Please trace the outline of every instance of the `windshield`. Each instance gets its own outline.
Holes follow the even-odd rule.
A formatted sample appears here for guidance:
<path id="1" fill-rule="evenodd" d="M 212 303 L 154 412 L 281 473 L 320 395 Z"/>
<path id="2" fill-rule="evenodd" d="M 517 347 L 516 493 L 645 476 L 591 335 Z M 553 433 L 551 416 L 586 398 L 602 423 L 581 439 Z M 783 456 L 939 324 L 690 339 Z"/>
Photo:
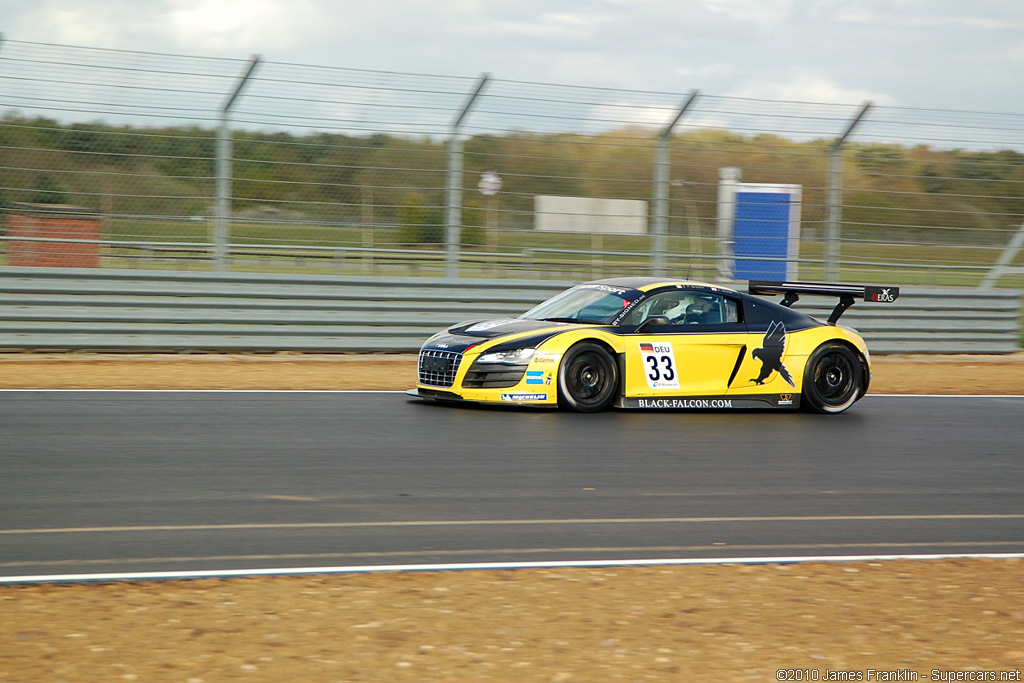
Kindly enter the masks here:
<path id="1" fill-rule="evenodd" d="M 542 303 L 519 317 L 526 319 L 543 320 L 558 322 L 575 322 L 601 324 L 611 324 L 630 302 L 641 293 L 635 290 L 593 285 L 582 285 L 568 290 Z"/>

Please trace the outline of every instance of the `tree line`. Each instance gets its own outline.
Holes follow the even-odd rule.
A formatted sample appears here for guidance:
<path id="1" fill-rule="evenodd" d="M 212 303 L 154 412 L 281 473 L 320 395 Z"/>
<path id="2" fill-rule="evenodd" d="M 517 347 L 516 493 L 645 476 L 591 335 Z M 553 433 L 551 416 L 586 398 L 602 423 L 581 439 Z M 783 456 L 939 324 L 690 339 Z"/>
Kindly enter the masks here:
<path id="1" fill-rule="evenodd" d="M 235 213 L 260 212 L 287 220 L 331 221 L 378 226 L 423 225 L 429 228 L 416 239 L 437 240 L 443 225 L 448 158 L 445 140 L 389 134 L 354 135 L 328 132 L 299 133 L 235 130 L 232 134 L 232 206 Z M 71 124 L 9 112 L 0 117 L 0 202 L 71 203 L 123 215 L 204 216 L 211 212 L 216 172 L 216 131 L 198 126 L 156 127 L 113 126 L 99 122 Z M 843 219 L 846 232 L 890 230 L 896 235 L 916 236 L 933 228 L 951 227 L 1001 231 L 1020 223 L 1024 214 L 1024 154 L 1013 150 L 984 151 L 852 142 L 844 147 Z M 636 126 L 595 135 L 513 132 L 472 136 L 464 142 L 464 196 L 466 225 L 480 224 L 486 208 L 496 208 L 502 228 L 532 227 L 533 196 L 541 194 L 652 200 L 656 132 Z M 808 230 L 820 229 L 825 219 L 829 140 L 796 141 L 772 134 L 745 135 L 717 129 L 679 133 L 671 141 L 671 229 L 683 229 L 687 218 L 706 224 L 716 217 L 719 168 L 741 167 L 743 182 L 796 183 L 804 187 L 803 225 Z M 490 170 L 503 178 L 502 193 L 490 201 L 475 192 L 479 175 Z"/>

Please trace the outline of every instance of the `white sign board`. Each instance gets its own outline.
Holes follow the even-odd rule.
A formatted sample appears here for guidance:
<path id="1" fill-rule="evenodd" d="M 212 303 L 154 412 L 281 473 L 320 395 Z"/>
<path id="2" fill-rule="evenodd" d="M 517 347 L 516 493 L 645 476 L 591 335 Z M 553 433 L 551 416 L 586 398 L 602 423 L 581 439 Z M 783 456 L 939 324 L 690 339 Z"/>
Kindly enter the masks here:
<path id="1" fill-rule="evenodd" d="M 535 229 L 539 231 L 602 234 L 647 234 L 647 201 L 576 197 L 537 195 L 535 199 Z"/>

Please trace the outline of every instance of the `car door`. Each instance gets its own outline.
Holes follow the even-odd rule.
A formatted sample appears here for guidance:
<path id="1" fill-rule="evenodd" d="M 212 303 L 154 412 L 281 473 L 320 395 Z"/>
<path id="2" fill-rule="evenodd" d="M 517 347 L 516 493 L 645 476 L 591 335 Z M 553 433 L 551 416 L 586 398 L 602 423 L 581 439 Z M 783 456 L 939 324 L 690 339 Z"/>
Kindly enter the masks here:
<path id="1" fill-rule="evenodd" d="M 673 287 L 651 293 L 636 315 L 637 329 L 626 335 L 625 354 L 626 396 L 631 397 L 718 396 L 724 395 L 746 352 L 748 339 L 745 326 L 738 320 L 738 302 L 722 293 L 709 290 Z"/>
<path id="2" fill-rule="evenodd" d="M 729 388 L 732 395 L 779 394 L 781 406 L 783 401 L 792 401 L 802 373 L 800 359 L 790 357 L 790 334 L 806 328 L 806 322 L 788 308 L 784 309 L 748 297 L 742 301 L 742 318 L 748 332 L 747 352 Z"/>

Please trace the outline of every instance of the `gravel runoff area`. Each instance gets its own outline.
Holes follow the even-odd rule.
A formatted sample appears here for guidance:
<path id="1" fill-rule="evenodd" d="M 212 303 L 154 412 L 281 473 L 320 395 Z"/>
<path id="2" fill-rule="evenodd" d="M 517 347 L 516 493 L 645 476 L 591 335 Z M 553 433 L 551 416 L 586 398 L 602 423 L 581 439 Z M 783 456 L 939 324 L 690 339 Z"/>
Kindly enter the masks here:
<path id="1" fill-rule="evenodd" d="M 1024 561 L 1011 558 L 743 565 L 668 566 L 391 573 L 94 583 L 0 585 L 0 681 L 178 681 L 185 683 L 232 681 L 615 681 L 1020 680 L 1024 662 Z M 0 388 L 295 389 L 405 389 L 414 382 L 415 362 L 411 356 L 32 354 L 0 354 Z M 1024 394 L 1024 353 L 1010 356 L 876 357 L 872 393 Z"/>

